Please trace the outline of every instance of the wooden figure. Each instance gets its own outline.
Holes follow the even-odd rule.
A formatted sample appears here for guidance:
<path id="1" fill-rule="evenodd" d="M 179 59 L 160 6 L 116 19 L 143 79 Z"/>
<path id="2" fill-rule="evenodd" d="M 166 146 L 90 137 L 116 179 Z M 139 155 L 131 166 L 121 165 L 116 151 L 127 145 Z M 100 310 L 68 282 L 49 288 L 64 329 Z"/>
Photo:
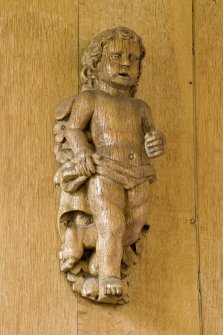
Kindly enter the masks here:
<path id="1" fill-rule="evenodd" d="M 93 39 L 84 54 L 82 62 L 83 66 L 81 77 L 83 85 L 81 93 L 65 101 L 56 108 L 56 124 L 54 130 L 56 143 L 55 150 L 56 159 L 61 165 L 54 178 L 54 182 L 58 186 L 60 194 L 60 203 L 58 216 L 59 230 L 63 244 L 60 254 L 60 267 L 72 284 L 74 291 L 89 299 L 99 302 L 121 304 L 128 301 L 125 279 L 130 265 L 136 262 L 140 249 L 140 242 L 144 232 L 148 227 L 148 192 L 150 185 L 155 179 L 155 172 L 149 160 L 164 154 L 164 138 L 161 132 L 155 129 L 149 106 L 143 101 L 134 97 L 141 71 L 141 62 L 145 54 L 145 50 L 141 39 L 136 33 L 125 27 L 118 27 L 101 32 Z"/>

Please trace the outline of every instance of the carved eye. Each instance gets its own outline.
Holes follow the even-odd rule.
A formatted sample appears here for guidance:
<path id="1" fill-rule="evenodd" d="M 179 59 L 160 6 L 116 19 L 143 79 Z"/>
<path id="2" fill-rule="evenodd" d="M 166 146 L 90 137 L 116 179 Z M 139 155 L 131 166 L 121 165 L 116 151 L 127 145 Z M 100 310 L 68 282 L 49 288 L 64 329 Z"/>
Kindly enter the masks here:
<path id="1" fill-rule="evenodd" d="M 120 54 L 111 54 L 110 57 L 112 60 L 119 61 L 121 57 Z"/>
<path id="2" fill-rule="evenodd" d="M 129 57 L 130 60 L 132 61 L 136 61 L 140 58 L 134 55 L 132 53 Z"/>

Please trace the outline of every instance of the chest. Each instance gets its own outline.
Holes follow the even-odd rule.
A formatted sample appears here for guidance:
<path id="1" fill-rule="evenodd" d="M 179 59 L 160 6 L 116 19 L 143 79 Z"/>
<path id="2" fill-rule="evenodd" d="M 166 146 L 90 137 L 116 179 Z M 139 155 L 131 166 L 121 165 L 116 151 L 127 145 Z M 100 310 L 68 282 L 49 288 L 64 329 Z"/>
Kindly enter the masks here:
<path id="1" fill-rule="evenodd" d="M 97 103 L 95 107 L 95 111 L 92 120 L 93 125 L 97 126 L 97 128 L 110 129 L 114 131 L 126 131 L 130 130 L 131 131 L 135 129 L 140 129 L 142 126 L 142 116 L 139 108 L 137 108 L 137 105 L 133 99 L 109 98 L 101 98 Z"/>

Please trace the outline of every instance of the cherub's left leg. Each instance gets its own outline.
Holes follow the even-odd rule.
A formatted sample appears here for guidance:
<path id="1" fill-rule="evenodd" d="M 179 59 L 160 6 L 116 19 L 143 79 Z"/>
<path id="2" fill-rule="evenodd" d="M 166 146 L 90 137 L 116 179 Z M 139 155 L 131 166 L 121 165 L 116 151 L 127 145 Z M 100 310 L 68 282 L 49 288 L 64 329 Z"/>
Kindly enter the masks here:
<path id="1" fill-rule="evenodd" d="M 128 198 L 126 208 L 126 230 L 123 241 L 123 245 L 130 245 L 136 241 L 140 236 L 140 234 L 144 226 L 147 225 L 149 210 L 149 199 L 150 183 L 146 182 L 132 189 L 127 191 L 127 196 Z"/>
<path id="2" fill-rule="evenodd" d="M 89 180 L 88 187 L 88 197 L 89 203 L 97 229 L 98 234 L 96 250 L 99 270 L 99 296 L 100 298 L 106 295 L 121 295 L 122 293 L 121 272 L 120 271 L 123 252 L 123 238 L 126 226 L 125 217 L 123 211 L 125 204 L 125 195 L 123 187 L 102 176 L 96 175 Z"/>

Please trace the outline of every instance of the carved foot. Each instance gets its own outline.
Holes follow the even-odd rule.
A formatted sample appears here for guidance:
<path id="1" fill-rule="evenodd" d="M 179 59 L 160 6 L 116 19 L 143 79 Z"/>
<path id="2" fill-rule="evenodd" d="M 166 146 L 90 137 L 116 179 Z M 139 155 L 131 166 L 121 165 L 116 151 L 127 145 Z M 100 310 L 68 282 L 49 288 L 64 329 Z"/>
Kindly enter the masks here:
<path id="1" fill-rule="evenodd" d="M 108 278 L 102 281 L 101 286 L 102 284 L 102 289 L 105 295 L 111 295 L 118 296 L 122 295 L 123 291 L 121 279 L 112 277 L 110 278 Z"/>
<path id="2" fill-rule="evenodd" d="M 98 296 L 99 288 L 99 282 L 97 278 L 89 278 L 85 280 L 81 291 L 81 295 L 86 298 L 92 300 L 97 300 Z"/>
<path id="3" fill-rule="evenodd" d="M 83 277 L 77 276 L 68 272 L 67 277 L 68 280 L 72 283 L 73 291 L 81 294 L 81 296 L 87 299 L 95 301 L 97 303 L 118 304 L 124 304 L 129 302 L 129 298 L 127 294 L 125 293 L 120 294 L 122 295 L 104 294 L 100 294 L 100 297 L 99 294 L 99 282 L 98 278 L 92 277 L 85 279 Z M 126 292 L 127 288 L 127 283 L 124 281 L 125 290 Z M 116 281 L 116 291 L 118 286 L 119 287 L 120 287 Z M 108 290 L 108 285 L 112 285 L 107 283 L 107 288 Z M 112 278 L 113 280 L 117 278 Z"/>
<path id="4" fill-rule="evenodd" d="M 81 250 L 78 252 L 73 248 L 65 246 L 67 245 L 65 244 L 62 245 L 62 250 L 59 252 L 60 266 L 61 271 L 66 272 L 72 269 L 74 266 L 79 260 L 83 252 Z"/>
<path id="5" fill-rule="evenodd" d="M 99 297 L 97 301 L 101 303 L 116 304 L 124 304 L 128 302 L 129 302 L 129 298 L 127 294 L 123 292 L 123 285 L 122 281 L 118 278 L 111 277 L 104 280 L 100 281 L 99 293 Z"/>
<path id="6" fill-rule="evenodd" d="M 77 260 L 74 258 L 76 257 L 70 256 L 69 257 L 65 259 L 63 257 L 60 261 L 60 268 L 62 272 L 66 272 L 73 268 L 73 267 Z"/>

